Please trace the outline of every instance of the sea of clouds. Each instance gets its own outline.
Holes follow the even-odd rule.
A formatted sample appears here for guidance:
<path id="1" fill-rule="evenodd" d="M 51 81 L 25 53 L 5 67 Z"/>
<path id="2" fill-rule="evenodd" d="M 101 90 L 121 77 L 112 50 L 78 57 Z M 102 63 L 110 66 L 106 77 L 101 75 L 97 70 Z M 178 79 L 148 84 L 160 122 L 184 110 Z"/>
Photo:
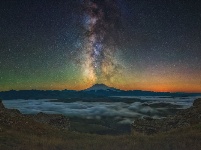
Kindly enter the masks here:
<path id="1" fill-rule="evenodd" d="M 73 116 L 92 119 L 100 119 L 104 117 L 110 117 L 116 119 L 120 123 L 129 123 L 133 122 L 137 118 L 145 117 L 161 118 L 167 115 L 173 110 L 168 107 L 164 106 L 163 107 L 155 105 L 153 108 L 151 104 L 157 104 L 162 103 L 167 104 L 171 104 L 175 107 L 172 109 L 180 109 L 187 108 L 191 106 L 196 97 L 177 98 L 163 97 L 134 97 L 142 100 L 139 102 L 128 103 L 120 102 L 83 102 L 81 101 L 68 103 L 60 102 L 55 101 L 46 99 L 38 100 L 20 100 L 22 99 L 14 100 L 4 100 L 3 102 L 6 108 L 11 108 L 20 110 L 21 113 L 26 114 L 36 114 L 42 112 L 52 114 L 62 114 L 73 117 Z M 123 98 L 125 97 L 120 97 Z"/>

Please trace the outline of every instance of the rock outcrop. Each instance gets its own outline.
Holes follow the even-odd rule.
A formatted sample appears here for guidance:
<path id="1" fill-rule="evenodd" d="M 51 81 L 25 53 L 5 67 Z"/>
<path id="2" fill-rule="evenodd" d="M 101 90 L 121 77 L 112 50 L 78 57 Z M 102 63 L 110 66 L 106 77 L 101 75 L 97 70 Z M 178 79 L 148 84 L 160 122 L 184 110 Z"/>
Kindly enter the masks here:
<path id="1" fill-rule="evenodd" d="M 0 110 L 6 109 L 5 108 L 3 104 L 1 98 L 0 101 Z"/>
<path id="2" fill-rule="evenodd" d="M 6 113 L 14 117 L 15 116 L 20 115 L 21 114 L 19 110 L 15 109 L 6 109 L 2 102 L 2 100 L 0 100 L 0 113 Z"/>
<path id="3" fill-rule="evenodd" d="M 162 119 L 157 119 L 147 118 L 139 119 L 135 120 L 133 124 L 132 125 L 132 131 L 147 134 L 152 134 L 160 132 L 165 132 L 174 129 L 179 128 L 186 127 L 197 124 L 201 123 L 201 98 L 196 100 L 195 100 L 192 107 L 188 108 L 189 109 L 182 110 L 178 112 L 173 116 L 170 116 L 166 118 Z"/>
<path id="4" fill-rule="evenodd" d="M 0 129 L 1 131 L 1 126 L 3 126 L 7 128 L 13 128 L 19 130 L 28 130 L 33 131 L 37 130 L 37 132 L 43 133 L 43 131 L 48 130 L 45 128 L 52 128 L 63 129 L 68 130 L 70 126 L 70 122 L 69 122 L 68 118 L 62 115 L 56 114 L 55 115 L 51 114 L 39 113 L 36 115 L 27 115 L 21 114 L 21 112 L 19 110 L 15 109 L 9 109 L 5 108 L 1 100 L 0 101 Z"/>

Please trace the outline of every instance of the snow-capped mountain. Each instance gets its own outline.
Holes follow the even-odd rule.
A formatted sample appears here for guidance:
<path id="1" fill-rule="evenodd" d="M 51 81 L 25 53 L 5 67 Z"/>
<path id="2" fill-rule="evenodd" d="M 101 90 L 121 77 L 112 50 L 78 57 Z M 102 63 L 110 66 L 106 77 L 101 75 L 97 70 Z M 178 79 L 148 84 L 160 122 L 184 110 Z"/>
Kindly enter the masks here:
<path id="1" fill-rule="evenodd" d="M 93 87 L 88 88 L 85 90 L 83 91 L 101 91 L 99 90 L 104 91 L 119 91 L 119 90 L 112 87 L 108 87 L 107 85 L 103 84 L 96 84 L 92 86 Z"/>

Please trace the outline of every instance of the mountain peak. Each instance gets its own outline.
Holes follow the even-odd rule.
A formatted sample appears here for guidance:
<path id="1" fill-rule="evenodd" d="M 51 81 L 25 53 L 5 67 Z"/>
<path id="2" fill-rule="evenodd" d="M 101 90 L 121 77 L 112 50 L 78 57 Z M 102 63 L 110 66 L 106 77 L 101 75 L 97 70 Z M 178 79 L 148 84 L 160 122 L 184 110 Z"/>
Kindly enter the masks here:
<path id="1" fill-rule="evenodd" d="M 104 90 L 108 91 L 109 90 L 118 90 L 112 87 L 110 87 L 104 84 L 95 84 L 89 88 L 88 88 L 84 91 L 93 91 Z"/>

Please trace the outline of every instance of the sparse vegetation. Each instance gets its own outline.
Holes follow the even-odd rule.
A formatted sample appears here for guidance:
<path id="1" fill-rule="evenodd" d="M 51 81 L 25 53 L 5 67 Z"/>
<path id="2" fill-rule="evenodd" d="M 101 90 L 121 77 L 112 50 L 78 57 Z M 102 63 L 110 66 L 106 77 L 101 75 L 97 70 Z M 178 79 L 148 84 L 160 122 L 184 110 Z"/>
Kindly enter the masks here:
<path id="1" fill-rule="evenodd" d="M 72 130 L 68 131 L 50 125 L 37 122 L 21 114 L 16 110 L 9 110 L 3 107 L 3 104 L 0 110 L 0 149 L 3 150 L 114 150 L 178 150 L 197 150 L 201 149 L 201 124 L 199 123 L 187 127 L 181 128 L 177 128 L 167 132 L 163 132 L 151 135 L 147 135 L 138 133 L 133 130 L 130 134 L 124 135 L 102 135 L 76 132 Z M 101 127 L 100 127 L 100 130 L 108 130 Z M 91 130 L 94 130 L 93 126 L 90 126 Z M 81 129 L 82 131 L 85 129 Z"/>
<path id="2" fill-rule="evenodd" d="M 153 135 L 151 136 L 139 134 L 135 134 L 120 136 L 115 136 L 103 135 L 105 136 L 98 135 L 82 134 L 74 132 L 69 132 L 53 131 L 43 135 L 37 135 L 33 133 L 28 134 L 24 132 L 20 132 L 13 130 L 8 130 L 4 129 L 4 131 L 0 133 L 0 144 L 1 150 L 34 150 L 60 150 L 65 149 L 71 150 L 76 149 L 88 150 L 92 149 L 97 150 L 109 150 L 113 149 L 118 150 L 126 149 L 131 150 L 162 150 L 160 149 L 167 150 L 197 150 L 201 148 L 201 125 L 197 125 L 192 127 L 175 130 L 170 132 Z"/>

